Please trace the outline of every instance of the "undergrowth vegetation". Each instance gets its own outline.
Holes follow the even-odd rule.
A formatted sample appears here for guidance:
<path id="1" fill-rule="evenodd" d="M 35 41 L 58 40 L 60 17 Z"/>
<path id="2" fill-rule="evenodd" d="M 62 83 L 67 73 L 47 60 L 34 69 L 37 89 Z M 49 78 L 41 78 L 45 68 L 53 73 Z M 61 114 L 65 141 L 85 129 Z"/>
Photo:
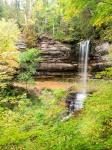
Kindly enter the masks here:
<path id="1" fill-rule="evenodd" d="M 70 150 L 68 149 L 75 150 L 111 150 L 112 148 L 112 91 L 111 93 L 112 86 L 112 82 L 100 81 L 99 83 L 98 81 L 94 83 L 93 82 L 89 85 L 94 86 L 95 84 L 96 92 L 89 97 L 88 98 L 85 103 L 85 108 L 78 116 L 74 116 L 67 121 L 63 122 L 62 123 L 61 118 L 66 110 L 65 109 L 64 98 L 67 94 L 67 91 L 59 90 L 55 90 L 43 89 L 40 96 L 36 99 L 34 104 L 31 99 L 26 97 L 25 91 L 24 94 L 20 94 L 18 100 L 18 105 L 11 109 L 7 107 L 0 107 L 0 149 L 3 150 L 38 150 L 36 149 L 43 150 Z M 8 94 L 8 98 L 11 97 L 14 101 L 14 96 L 9 96 Z"/>
<path id="2" fill-rule="evenodd" d="M 97 73 L 96 78 L 102 79 L 100 78 L 107 79 L 112 79 L 112 67 L 108 68 L 107 67 L 104 71 Z"/>

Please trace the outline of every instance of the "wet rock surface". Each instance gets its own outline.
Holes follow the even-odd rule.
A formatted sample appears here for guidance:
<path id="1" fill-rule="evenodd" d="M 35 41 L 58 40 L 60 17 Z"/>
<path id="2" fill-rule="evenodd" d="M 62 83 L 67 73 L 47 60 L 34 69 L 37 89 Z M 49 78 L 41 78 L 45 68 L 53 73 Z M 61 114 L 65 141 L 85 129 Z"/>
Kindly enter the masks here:
<path id="1" fill-rule="evenodd" d="M 67 109 L 67 112 L 68 114 L 74 112 L 75 108 L 76 97 L 77 93 L 73 92 L 70 92 L 65 101 Z"/>

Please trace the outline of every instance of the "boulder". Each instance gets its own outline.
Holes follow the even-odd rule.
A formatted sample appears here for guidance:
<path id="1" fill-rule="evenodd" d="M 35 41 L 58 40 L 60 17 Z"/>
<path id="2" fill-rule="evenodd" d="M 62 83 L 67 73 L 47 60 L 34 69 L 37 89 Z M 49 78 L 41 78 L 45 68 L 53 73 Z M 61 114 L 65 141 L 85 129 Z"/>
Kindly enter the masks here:
<path id="1" fill-rule="evenodd" d="M 96 46 L 95 49 L 98 55 L 99 54 L 102 55 L 100 56 L 105 55 L 109 53 L 110 44 L 107 42 L 103 42 L 105 43 L 102 43 Z"/>
<path id="2" fill-rule="evenodd" d="M 110 67 L 112 66 L 112 63 L 110 59 L 108 53 L 109 55 L 110 49 L 111 51 L 112 44 L 108 43 L 110 42 L 105 42 L 99 43 L 98 41 L 94 44 L 93 42 L 93 46 L 94 45 L 92 50 L 90 54 L 90 61 L 89 65 L 91 66 L 91 73 L 94 74 L 97 72 L 105 70 L 105 68 Z"/>

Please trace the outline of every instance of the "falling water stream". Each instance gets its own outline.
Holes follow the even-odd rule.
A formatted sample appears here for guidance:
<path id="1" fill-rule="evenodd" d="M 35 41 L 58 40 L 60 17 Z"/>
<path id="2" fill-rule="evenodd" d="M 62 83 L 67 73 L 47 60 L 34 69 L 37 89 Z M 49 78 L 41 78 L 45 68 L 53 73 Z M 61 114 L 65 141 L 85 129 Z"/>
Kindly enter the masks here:
<path id="1" fill-rule="evenodd" d="M 68 120 L 72 115 L 74 112 L 75 111 L 79 110 L 83 108 L 84 101 L 87 96 L 87 88 L 88 72 L 88 62 L 89 48 L 90 40 L 88 40 L 80 42 L 80 46 L 79 59 L 79 74 L 81 77 L 79 83 L 81 85 L 81 89 L 80 92 L 76 93 L 78 94 L 72 93 L 69 94 L 71 95 L 67 98 L 68 108 L 68 114 L 70 115 L 68 115 L 64 117 L 63 117 L 62 121 Z"/>
<path id="2" fill-rule="evenodd" d="M 87 96 L 87 87 L 88 71 L 88 62 L 89 46 L 90 40 L 88 40 L 80 42 L 80 46 L 79 61 L 79 71 L 80 69 L 79 73 L 81 77 L 80 82 L 81 86 L 81 90 L 80 91 L 76 96 L 76 100 L 74 105 L 75 110 L 79 110 L 79 109 L 83 108 L 83 104 L 85 99 Z"/>

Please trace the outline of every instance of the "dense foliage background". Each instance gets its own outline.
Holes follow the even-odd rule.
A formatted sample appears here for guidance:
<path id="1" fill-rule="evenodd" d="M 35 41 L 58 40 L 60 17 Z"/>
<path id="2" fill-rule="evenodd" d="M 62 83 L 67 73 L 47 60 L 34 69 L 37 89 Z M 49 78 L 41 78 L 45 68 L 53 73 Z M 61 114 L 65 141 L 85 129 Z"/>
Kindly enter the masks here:
<path id="1" fill-rule="evenodd" d="M 0 3 L 0 17 L 3 18 L 8 19 L 12 18 L 16 20 L 16 21 L 20 27 L 24 28 L 25 31 L 27 31 L 27 37 L 25 37 L 31 41 L 35 42 L 35 38 L 34 33 L 38 35 L 39 36 L 43 34 L 47 34 L 50 35 L 59 40 L 79 40 L 84 38 L 97 37 L 102 39 L 103 40 L 107 40 L 111 41 L 112 23 L 112 4 L 111 0 L 100 0 L 98 1 L 94 0 L 88 1 L 90 0 L 68 0 L 70 1 L 64 0 L 32 0 L 34 1 L 29 0 L 25 0 L 21 1 L 21 0 L 10 1 L 10 5 L 7 1 L 1 0 Z M 32 38 L 32 40 L 29 39 L 31 39 L 29 36 L 33 37 Z"/>

